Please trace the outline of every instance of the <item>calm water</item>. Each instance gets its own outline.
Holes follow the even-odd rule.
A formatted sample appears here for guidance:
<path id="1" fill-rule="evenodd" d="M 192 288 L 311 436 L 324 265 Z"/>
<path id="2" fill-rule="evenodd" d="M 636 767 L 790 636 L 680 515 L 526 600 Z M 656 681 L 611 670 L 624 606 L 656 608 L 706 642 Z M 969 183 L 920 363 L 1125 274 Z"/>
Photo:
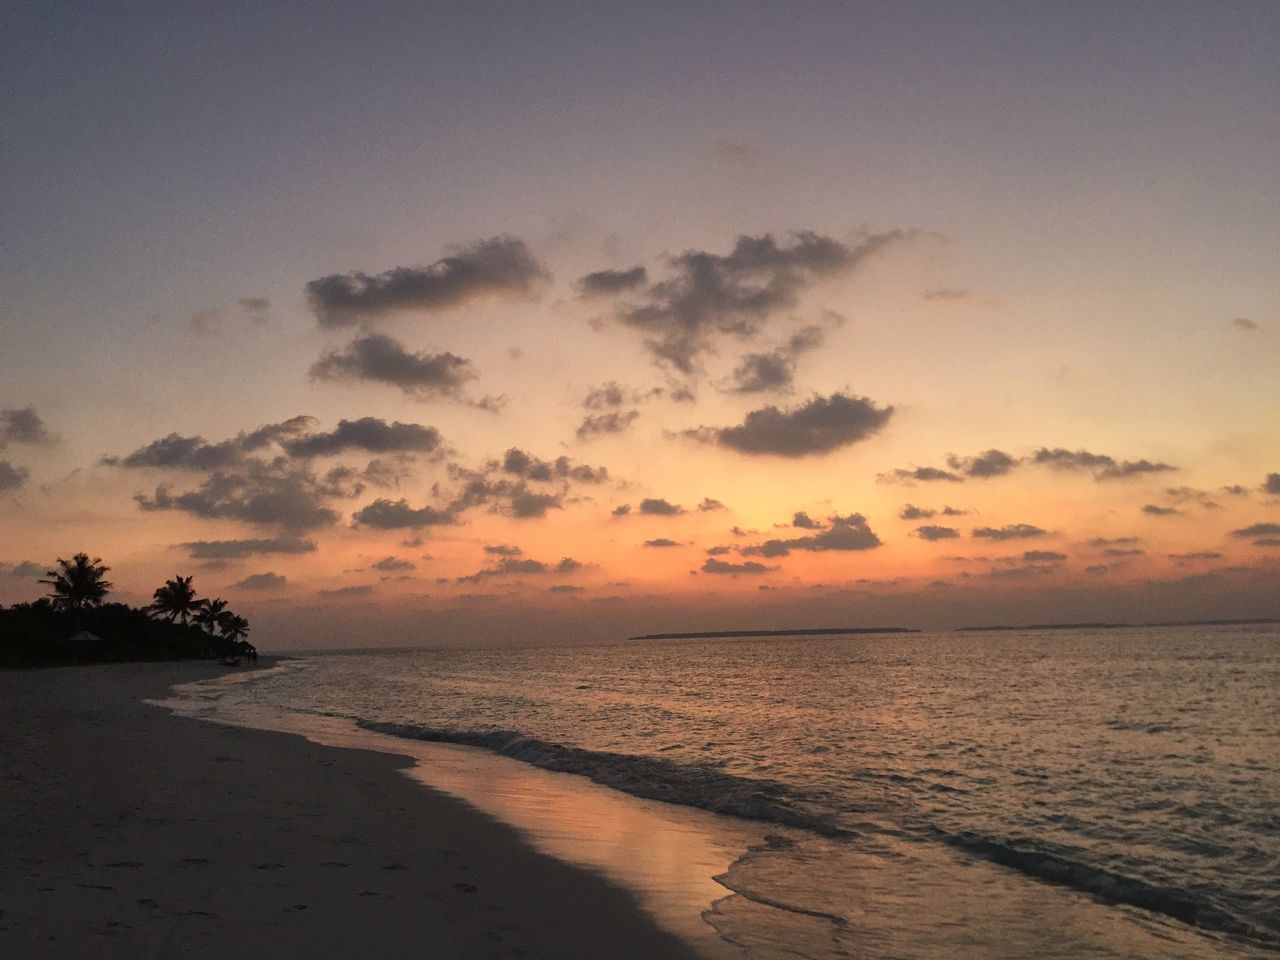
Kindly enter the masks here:
<path id="1" fill-rule="evenodd" d="M 1266 957 L 1280 952 L 1280 630 L 1256 627 L 667 642 L 549 649 L 397 652 L 316 657 L 223 695 L 244 704 L 345 719 L 385 735 L 477 745 L 549 769 L 575 772 L 628 793 L 776 824 L 776 836 L 744 853 L 720 879 L 727 895 L 704 915 L 722 937 L 756 957 Z"/>

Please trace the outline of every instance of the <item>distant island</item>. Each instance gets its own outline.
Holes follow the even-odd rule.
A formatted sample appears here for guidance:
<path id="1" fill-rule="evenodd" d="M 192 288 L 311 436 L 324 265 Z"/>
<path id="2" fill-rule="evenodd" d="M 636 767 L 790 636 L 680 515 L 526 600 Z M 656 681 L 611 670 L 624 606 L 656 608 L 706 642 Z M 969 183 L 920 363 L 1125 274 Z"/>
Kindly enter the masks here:
<path id="1" fill-rule="evenodd" d="M 706 639 L 715 638 L 790 637 L 875 634 L 900 634 L 919 633 L 920 630 L 898 627 L 844 628 L 831 628 L 792 629 L 780 630 L 751 630 L 661 633 L 633 636 L 628 640 Z"/>
<path id="2" fill-rule="evenodd" d="M 1093 622 L 1014 625 L 990 625 L 957 627 L 956 632 L 998 632 L 1003 631 L 1092 629 L 1097 630 L 1166 627 L 1201 626 L 1232 626 L 1265 625 L 1280 623 L 1280 618 L 1258 618 L 1254 619 L 1219 619 L 1164 621 L 1132 623 L 1124 622 Z"/>

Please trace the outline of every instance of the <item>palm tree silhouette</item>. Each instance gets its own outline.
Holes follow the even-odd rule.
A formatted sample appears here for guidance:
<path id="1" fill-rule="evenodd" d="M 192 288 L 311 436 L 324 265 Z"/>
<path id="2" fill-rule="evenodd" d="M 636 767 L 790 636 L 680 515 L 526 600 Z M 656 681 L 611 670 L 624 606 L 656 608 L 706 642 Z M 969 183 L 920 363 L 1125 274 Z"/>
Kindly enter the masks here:
<path id="1" fill-rule="evenodd" d="M 153 601 L 149 608 L 153 616 L 167 616 L 170 622 L 180 619 L 184 626 L 201 605 L 201 601 L 197 600 L 192 584 L 193 576 L 177 576 L 155 590 L 153 596 Z"/>
<path id="2" fill-rule="evenodd" d="M 226 616 L 227 601 L 219 599 L 205 599 L 199 603 L 199 608 L 194 615 L 193 622 L 212 635 Z"/>
<path id="3" fill-rule="evenodd" d="M 241 616 L 227 612 L 219 624 L 222 636 L 233 646 L 247 637 L 250 628 L 247 620 Z"/>
<path id="4" fill-rule="evenodd" d="M 55 609 L 74 611 L 99 605 L 113 584 L 105 580 L 105 575 L 110 568 L 102 564 L 101 558 L 90 559 L 84 552 L 75 555 L 70 562 L 58 557 L 57 564 L 60 569 L 52 569 L 46 572 L 47 579 L 37 581 L 52 586 L 49 596 Z"/>

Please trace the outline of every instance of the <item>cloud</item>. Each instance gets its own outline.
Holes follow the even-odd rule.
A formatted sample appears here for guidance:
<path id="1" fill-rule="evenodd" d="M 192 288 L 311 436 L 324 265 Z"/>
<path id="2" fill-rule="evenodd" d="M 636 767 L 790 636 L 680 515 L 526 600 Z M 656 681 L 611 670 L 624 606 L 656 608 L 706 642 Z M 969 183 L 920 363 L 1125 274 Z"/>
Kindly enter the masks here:
<path id="1" fill-rule="evenodd" d="M 934 482 L 938 481 L 955 482 L 963 482 L 963 477 L 955 473 L 932 467 L 918 467 L 907 469 L 900 468 L 877 475 L 877 481 L 883 483 L 901 483 L 912 484 L 916 482 Z"/>
<path id="2" fill-rule="evenodd" d="M 355 339 L 343 349 L 327 351 L 310 369 L 309 375 L 313 380 L 374 382 L 392 385 L 421 401 L 441 397 L 463 401 L 465 386 L 479 375 L 470 361 L 448 352 L 435 354 L 408 351 L 399 341 L 380 333 L 372 333 Z"/>
<path id="3" fill-rule="evenodd" d="M 248 463 L 241 472 L 215 472 L 194 490 L 174 494 L 167 485 L 157 486 L 153 495 L 137 494 L 134 499 L 144 511 L 176 510 L 207 519 L 233 519 L 257 525 L 276 525 L 291 530 L 302 531 L 330 525 L 337 521 L 339 515 L 327 505 L 333 498 L 349 495 L 351 491 L 326 486 L 307 470 L 255 461 Z"/>
<path id="4" fill-rule="evenodd" d="M 626 516 L 631 513 L 631 506 L 628 504 L 622 504 L 612 509 L 611 516 L 618 518 Z"/>
<path id="5" fill-rule="evenodd" d="M 1181 512 L 1175 508 L 1169 507 L 1165 507 L 1153 504 L 1147 504 L 1142 507 L 1142 511 L 1149 515 L 1163 517 L 1177 515 Z"/>
<path id="6" fill-rule="evenodd" d="M 56 441 L 32 405 L 24 408 L 12 408 L 0 410 L 0 449 L 11 443 L 30 445 L 50 445 Z"/>
<path id="7" fill-rule="evenodd" d="M 46 567 L 42 566 L 31 561 L 20 561 L 12 563 L 0 563 L 0 576 L 19 578 L 36 578 L 46 574 Z"/>
<path id="8" fill-rule="evenodd" d="M 1142 459 L 1135 461 L 1118 461 L 1109 455 L 1092 453 L 1082 449 L 1074 451 L 1063 448 L 1049 448 L 1041 447 L 1031 457 L 1032 462 L 1059 470 L 1092 470 L 1096 481 L 1100 482 L 1174 470 L 1178 469 L 1170 464 Z"/>
<path id="9" fill-rule="evenodd" d="M 696 508 L 698 512 L 712 512 L 727 509 L 721 501 L 713 498 L 704 498 Z"/>
<path id="10" fill-rule="evenodd" d="M 256 574 L 251 574 L 233 585 L 233 587 L 248 590 L 277 590 L 286 587 L 287 577 L 269 571 Z"/>
<path id="11" fill-rule="evenodd" d="M 644 541 L 644 547 L 657 548 L 664 548 L 681 546 L 680 542 L 667 538 L 656 538 Z"/>
<path id="12" fill-rule="evenodd" d="M 533 255 L 522 240 L 507 235 L 476 242 L 425 267 L 397 267 L 377 275 L 355 272 L 325 276 L 306 283 L 306 294 L 311 308 L 321 327 L 338 328 L 375 320 L 397 312 L 439 310 L 457 307 L 477 298 L 494 295 L 527 299 L 550 278 L 548 271 Z"/>
<path id="13" fill-rule="evenodd" d="M 793 550 L 817 552 L 838 551 L 857 551 L 879 547 L 882 542 L 869 527 L 865 517 L 857 513 L 844 516 L 834 515 L 829 518 L 829 527 L 813 535 L 789 539 L 771 539 L 756 545 L 745 547 L 740 551 L 743 556 L 756 556 L 775 557 L 786 556 Z"/>
<path id="14" fill-rule="evenodd" d="M 1251 319 L 1244 317 L 1237 317 L 1232 319 L 1231 324 L 1237 329 L 1248 332 L 1255 332 L 1261 329 L 1261 325 L 1257 322 Z"/>
<path id="15" fill-rule="evenodd" d="M 428 506 L 417 508 L 411 507 L 406 498 L 395 501 L 385 498 L 379 498 L 355 513 L 352 518 L 355 524 L 381 530 L 404 529 L 417 529 L 429 526 L 451 525 L 457 522 L 454 511 Z"/>
<path id="16" fill-rule="evenodd" d="M 1102 555 L 1111 558 L 1121 558 L 1141 556 L 1146 555 L 1146 550 L 1141 548 L 1133 548 L 1113 547 L 1102 550 Z"/>
<path id="17" fill-rule="evenodd" d="M 778 569 L 775 567 L 770 567 L 755 561 L 749 561 L 738 563 L 723 561 L 713 557 L 708 559 L 703 563 L 701 570 L 706 573 L 719 574 L 762 574 Z"/>
<path id="18" fill-rule="evenodd" d="M 1231 531 L 1230 536 L 1238 538 L 1249 538 L 1275 536 L 1280 535 L 1280 523 L 1268 523 L 1264 522 L 1251 525 L 1247 527 Z"/>
<path id="19" fill-rule="evenodd" d="M 1188 563 L 1200 561 L 1205 561 L 1221 559 L 1223 556 L 1220 552 L 1206 551 L 1197 551 L 1179 554 L 1168 554 L 1169 559 L 1179 563 Z"/>
<path id="20" fill-rule="evenodd" d="M 1088 541 L 1088 545 L 1096 547 L 1119 546 L 1132 545 L 1141 542 L 1141 538 L 1130 536 L 1126 537 L 1109 538 L 1097 537 Z"/>
<path id="21" fill-rule="evenodd" d="M 498 556 L 520 556 L 523 552 L 521 548 L 517 546 L 504 544 L 495 544 L 491 545 L 485 545 L 483 549 L 485 553 Z"/>
<path id="22" fill-rule="evenodd" d="M 583 592 L 585 588 L 570 584 L 558 584 L 547 588 L 547 592 L 552 593 L 559 593 L 566 594 Z"/>
<path id="23" fill-rule="evenodd" d="M 962 516 L 967 515 L 969 511 L 958 509 L 948 505 L 943 507 L 941 511 L 930 508 L 925 508 L 910 504 L 905 504 L 898 513 L 899 518 L 908 521 L 932 518 L 939 513 L 943 516 Z"/>
<path id="24" fill-rule="evenodd" d="M 958 538 L 960 535 L 958 530 L 949 527 L 934 525 L 925 525 L 915 529 L 913 535 L 921 539 L 932 542 L 941 540 Z"/>
<path id="25" fill-rule="evenodd" d="M 552 570 L 553 573 L 562 574 L 572 573 L 582 569 L 585 564 L 570 557 L 563 557 L 555 566 Z"/>
<path id="26" fill-rule="evenodd" d="M 920 296 L 927 301 L 954 301 L 968 299 L 973 295 L 969 290 L 961 288 L 938 288 L 924 293 Z"/>
<path id="27" fill-rule="evenodd" d="M 364 417 L 357 420 L 340 420 L 336 428 L 329 432 L 314 433 L 282 441 L 281 446 L 291 455 L 297 457 L 317 457 L 330 456 L 354 449 L 374 453 L 432 453 L 441 446 L 442 440 L 438 430 L 415 423 L 388 422 L 374 417 Z"/>
<path id="28" fill-rule="evenodd" d="M 615 315 L 618 322 L 639 332 L 655 361 L 685 374 L 694 373 L 699 357 L 711 349 L 716 336 L 731 335 L 743 338 L 755 335 L 769 319 L 796 306 L 802 293 L 819 281 L 847 274 L 879 252 L 912 236 L 904 230 L 867 235 L 852 246 L 810 231 L 798 232 L 780 244 L 772 235 L 740 236 L 729 254 L 723 255 L 692 249 L 669 260 L 666 276 L 645 286 L 637 301 L 620 304 Z"/>
<path id="29" fill-rule="evenodd" d="M 958 470 L 968 477 L 977 478 L 987 478 L 1005 475 L 1015 469 L 1019 461 L 1007 453 L 997 449 L 990 449 L 975 456 L 963 458 L 952 455 L 947 458 L 948 465 L 954 470 Z"/>
<path id="30" fill-rule="evenodd" d="M 265 324 L 269 319 L 271 308 L 271 303 L 269 299 L 264 297 L 246 297 L 238 299 L 238 306 L 245 319 L 256 324 Z"/>
<path id="31" fill-rule="evenodd" d="M 1023 552 L 1021 559 L 1025 562 L 1030 563 L 1055 563 L 1067 560 L 1068 556 L 1062 553 L 1050 551 L 1036 550 L 1032 550 Z"/>
<path id="32" fill-rule="evenodd" d="M 796 332 L 784 343 L 767 352 L 749 353 L 743 356 L 731 374 L 729 382 L 720 388 L 726 392 L 743 394 L 767 392 L 790 392 L 793 387 L 797 362 L 800 356 L 821 346 L 825 342 L 826 330 L 819 325 L 809 325 Z M 842 318 L 837 317 L 836 326 L 843 322 Z"/>
<path id="33" fill-rule="evenodd" d="M 6 460 L 0 460 L 0 491 L 17 489 L 23 486 L 29 477 L 29 472 L 26 468 L 15 466 Z"/>
<path id="34" fill-rule="evenodd" d="M 251 556 L 274 554 L 299 554 L 313 552 L 318 548 L 313 540 L 294 537 L 279 537 L 275 538 L 185 542 L 180 544 L 192 559 L 211 560 L 239 559 Z"/>
<path id="35" fill-rule="evenodd" d="M 514 447 L 507 450 L 500 465 L 501 472 L 538 482 L 565 481 L 570 480 L 591 484 L 599 484 L 608 481 L 608 471 L 604 466 L 594 468 L 583 464 L 575 464 L 566 456 L 561 456 L 553 461 L 542 460 L 519 448 Z M 489 465 L 489 470 L 496 469 L 496 462 Z"/>
<path id="36" fill-rule="evenodd" d="M 518 550 L 516 554 L 501 554 L 492 566 L 483 568 L 472 574 L 457 578 L 459 583 L 476 583 L 488 578 L 511 575 L 567 574 L 581 569 L 582 564 L 572 558 L 566 557 L 553 566 L 538 560 L 520 557 Z"/>
<path id="37" fill-rule="evenodd" d="M 580 296 L 586 298 L 612 296 L 624 293 L 646 284 L 648 280 L 648 274 L 644 265 L 624 270 L 602 270 L 584 275 L 576 284 Z"/>
<path id="38" fill-rule="evenodd" d="M 361 596 L 368 595 L 374 592 L 373 585 L 350 585 L 338 588 L 322 589 L 317 591 L 317 596 L 329 598 L 330 597 L 337 598 L 353 596 Z"/>
<path id="39" fill-rule="evenodd" d="M 1002 541 L 1039 537 L 1047 535 L 1047 531 L 1034 525 L 1019 523 L 1004 526 L 1000 528 L 982 527 L 974 529 L 971 534 L 972 537 Z"/>
<path id="40" fill-rule="evenodd" d="M 685 513 L 684 508 L 661 498 L 645 498 L 639 503 L 638 512 L 643 515 L 656 516 L 673 516 Z"/>
<path id="41" fill-rule="evenodd" d="M 766 455 L 796 458 L 812 455 L 822 455 L 872 436 L 887 423 L 894 410 L 892 406 L 881 408 L 867 398 L 836 393 L 828 397 L 816 396 L 799 407 L 784 411 L 772 405 L 749 412 L 741 425 L 721 428 L 705 427 L 684 431 L 684 435 L 704 443 L 709 443 L 749 455 Z"/>
<path id="42" fill-rule="evenodd" d="M 416 569 L 416 564 L 411 561 L 392 556 L 388 556 L 372 564 L 372 568 L 384 572 L 399 572 L 412 570 Z"/>
<path id="43" fill-rule="evenodd" d="M 1263 492 L 1273 495 L 1280 495 L 1280 473 L 1269 473 L 1264 482 L 1262 488 Z"/>
<path id="44" fill-rule="evenodd" d="M 625 433 L 640 415 L 639 410 L 628 410 L 589 415 L 584 418 L 576 430 L 576 438 L 581 441 L 587 441 L 602 436 Z"/>
<path id="45" fill-rule="evenodd" d="M 792 526 L 800 529 L 819 530 L 824 528 L 824 525 L 818 521 L 813 520 L 806 512 L 798 511 L 793 514 L 792 522 Z"/>
<path id="46" fill-rule="evenodd" d="M 184 436 L 175 432 L 150 443 L 123 458 L 113 457 L 104 457 L 101 462 L 106 465 L 137 469 L 144 468 L 196 470 L 213 470 L 238 464 L 244 457 L 244 448 L 236 441 L 224 441 L 214 444 L 207 443 L 200 436 Z"/>

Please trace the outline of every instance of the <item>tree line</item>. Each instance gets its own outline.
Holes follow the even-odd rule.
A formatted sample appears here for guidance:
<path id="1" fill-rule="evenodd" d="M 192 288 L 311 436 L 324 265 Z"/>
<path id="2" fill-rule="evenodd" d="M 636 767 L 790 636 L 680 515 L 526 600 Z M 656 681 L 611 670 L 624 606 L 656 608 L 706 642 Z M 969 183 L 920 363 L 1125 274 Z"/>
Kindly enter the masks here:
<path id="1" fill-rule="evenodd" d="M 250 628 L 248 620 L 228 609 L 228 603 L 220 598 L 198 598 L 191 576 L 176 576 L 155 589 L 152 602 L 143 609 L 106 601 L 113 584 L 106 578 L 109 568 L 99 559 L 80 552 L 69 560 L 61 559 L 38 582 L 51 588 L 46 596 L 32 603 L 20 603 L 0 610 L 0 666 L 33 666 L 72 662 L 97 662 L 245 656 L 257 653 L 247 639 Z"/>

